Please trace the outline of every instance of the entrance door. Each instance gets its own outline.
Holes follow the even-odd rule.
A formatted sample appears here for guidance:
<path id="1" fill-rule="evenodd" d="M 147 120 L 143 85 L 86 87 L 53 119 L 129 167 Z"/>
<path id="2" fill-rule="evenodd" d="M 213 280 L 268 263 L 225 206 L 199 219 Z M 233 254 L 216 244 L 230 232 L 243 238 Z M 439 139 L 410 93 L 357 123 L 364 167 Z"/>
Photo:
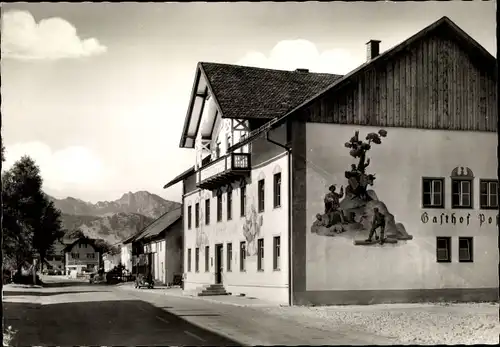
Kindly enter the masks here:
<path id="1" fill-rule="evenodd" d="M 216 244 L 215 255 L 215 282 L 216 284 L 220 284 L 222 283 L 222 279 L 223 261 L 222 263 L 223 255 L 223 246 L 222 244 L 218 244 L 217 246 Z"/>

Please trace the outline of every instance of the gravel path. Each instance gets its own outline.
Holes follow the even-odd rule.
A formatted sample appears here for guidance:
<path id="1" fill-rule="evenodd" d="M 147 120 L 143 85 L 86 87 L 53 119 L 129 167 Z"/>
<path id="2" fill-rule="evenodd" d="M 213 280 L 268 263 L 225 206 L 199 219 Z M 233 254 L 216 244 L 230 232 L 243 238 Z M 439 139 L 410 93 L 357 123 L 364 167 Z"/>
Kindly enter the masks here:
<path id="1" fill-rule="evenodd" d="M 299 324 L 325 329 L 333 326 L 348 325 L 387 337 L 394 338 L 394 343 L 403 344 L 498 344 L 500 332 L 499 313 L 499 305 L 491 303 L 469 303 L 467 304 L 405 304 L 354 306 L 297 307 L 285 307 L 261 308 L 266 312 L 295 320 Z"/>

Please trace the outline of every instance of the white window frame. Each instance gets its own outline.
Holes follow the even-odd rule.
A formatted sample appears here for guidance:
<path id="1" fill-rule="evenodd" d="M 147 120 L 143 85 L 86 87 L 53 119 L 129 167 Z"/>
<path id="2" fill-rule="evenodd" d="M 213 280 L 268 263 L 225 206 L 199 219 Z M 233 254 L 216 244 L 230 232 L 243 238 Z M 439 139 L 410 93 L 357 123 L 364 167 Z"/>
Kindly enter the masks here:
<path id="1" fill-rule="evenodd" d="M 468 209 L 473 208 L 473 180 L 469 179 L 454 179 L 456 178 L 452 179 L 452 186 L 451 190 L 452 198 L 452 208 L 455 209 L 462 209 L 460 208 Z M 455 182 L 459 182 L 459 192 L 457 192 L 457 193 L 453 191 L 453 187 Z M 454 205 L 453 202 L 453 197 L 454 195 L 458 195 L 459 199 L 459 201 L 458 205 Z M 464 196 L 468 196 L 469 200 L 469 204 L 468 205 L 464 205 L 463 200 L 464 200 Z M 464 193 L 464 188 L 462 188 L 466 185 L 470 186 L 469 187 L 469 191 L 468 193 Z"/>
<path id="2" fill-rule="evenodd" d="M 480 209 L 498 209 L 498 202 L 499 204 L 498 197 L 498 180 L 490 179 L 481 179 L 480 182 Z M 486 196 L 487 204 L 485 205 L 482 204 L 482 197 L 483 197 Z M 491 204 L 491 200 L 494 195 L 496 198 L 496 204 Z M 486 185 L 486 193 L 483 193 L 482 187 L 485 183 Z M 495 190 L 492 186 L 494 186 Z"/>
<path id="3" fill-rule="evenodd" d="M 444 208 L 444 178 L 438 178 L 422 177 L 422 204 L 423 208 Z M 439 183 L 440 187 L 439 197 L 441 201 L 438 205 L 435 200 L 435 196 L 437 192 L 436 187 L 437 183 Z M 430 191 L 426 192 L 424 189 L 424 182 L 430 181 Z M 431 203 L 429 204 L 424 204 L 424 196 L 430 195 L 430 199 Z"/>

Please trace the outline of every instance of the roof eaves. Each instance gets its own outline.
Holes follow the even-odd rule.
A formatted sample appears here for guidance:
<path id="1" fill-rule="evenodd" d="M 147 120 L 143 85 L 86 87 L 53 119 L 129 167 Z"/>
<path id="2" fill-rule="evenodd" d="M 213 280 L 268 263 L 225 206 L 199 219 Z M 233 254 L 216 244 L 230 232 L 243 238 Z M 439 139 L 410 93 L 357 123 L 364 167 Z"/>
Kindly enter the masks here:
<path id="1" fill-rule="evenodd" d="M 199 82 L 200 76 L 200 63 L 198 63 L 196 69 L 194 82 L 192 88 L 191 94 L 190 101 L 185 119 L 182 133 L 179 145 L 180 148 L 183 148 L 185 146 L 186 138 L 186 133 L 189 127 L 190 119 L 191 119 L 191 115 L 194 104 L 196 93 L 197 86 Z"/>
<path id="2" fill-rule="evenodd" d="M 190 168 L 177 176 L 166 184 L 164 185 L 163 189 L 164 189 L 168 188 L 177 183 L 181 181 L 189 176 L 195 172 L 195 170 L 194 166 Z"/>
<path id="3" fill-rule="evenodd" d="M 218 111 L 219 111 L 221 117 L 224 118 L 224 114 L 219 102 L 218 101 L 217 96 L 212 87 L 210 79 L 209 79 L 203 66 L 203 64 L 207 64 L 204 62 L 199 62 L 199 64 L 200 70 L 205 79 L 205 80 L 210 92 Z"/>

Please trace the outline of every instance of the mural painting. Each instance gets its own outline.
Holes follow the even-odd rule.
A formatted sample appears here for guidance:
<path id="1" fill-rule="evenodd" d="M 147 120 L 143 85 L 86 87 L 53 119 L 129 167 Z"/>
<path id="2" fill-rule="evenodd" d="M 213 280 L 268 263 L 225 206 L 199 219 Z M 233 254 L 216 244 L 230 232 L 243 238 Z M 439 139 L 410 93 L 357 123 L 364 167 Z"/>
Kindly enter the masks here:
<path id="1" fill-rule="evenodd" d="M 369 133 L 366 137 L 366 141 L 361 141 L 357 130 L 349 142 L 345 143 L 345 147 L 350 149 L 350 156 L 358 160 L 358 164 L 351 164 L 351 170 L 345 172 L 345 177 L 347 181 L 347 185 L 345 189 L 342 185 L 337 193 L 337 186 L 332 184 L 324 198 L 324 212 L 317 215 L 310 232 L 325 236 L 339 236 L 353 238 L 355 245 L 368 245 L 389 243 L 395 244 L 402 240 L 411 240 L 413 237 L 407 233 L 402 223 L 396 223 L 395 217 L 389 211 L 385 204 L 379 200 L 374 190 L 368 189 L 369 186 L 374 186 L 375 174 L 369 174 L 365 171 L 370 164 L 370 160 L 367 156 L 367 152 L 371 149 L 373 144 L 382 144 L 382 138 L 387 137 L 387 131 L 381 130 L 377 133 Z"/>
<path id="2" fill-rule="evenodd" d="M 254 203 L 253 198 L 246 211 L 245 218 L 243 224 L 243 234 L 245 238 L 246 242 L 246 256 L 253 256 L 257 254 L 257 240 L 261 233 L 261 228 L 263 224 L 263 216 L 258 214 Z"/>
<path id="3" fill-rule="evenodd" d="M 209 245 L 208 235 L 207 234 L 203 229 L 205 217 L 204 216 L 204 209 L 202 208 L 200 203 L 199 216 L 199 227 L 195 227 L 196 233 L 196 239 L 195 244 L 197 248 L 201 248 Z M 196 201 L 197 203 L 201 200 L 197 199 Z"/>

